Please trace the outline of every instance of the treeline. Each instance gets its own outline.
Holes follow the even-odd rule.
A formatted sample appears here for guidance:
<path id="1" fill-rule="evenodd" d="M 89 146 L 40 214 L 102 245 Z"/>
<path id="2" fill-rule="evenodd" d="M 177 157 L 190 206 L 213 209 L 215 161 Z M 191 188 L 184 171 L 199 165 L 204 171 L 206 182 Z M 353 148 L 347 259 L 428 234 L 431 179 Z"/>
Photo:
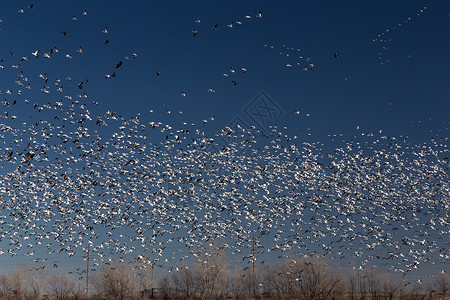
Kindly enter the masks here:
<path id="1" fill-rule="evenodd" d="M 335 300 L 381 300 L 406 299 L 410 300 L 441 299 L 446 299 L 450 283 L 448 274 L 440 273 L 435 280 L 425 285 L 418 283 L 411 284 L 402 279 L 393 279 L 387 274 L 374 269 L 365 271 L 359 271 L 351 267 L 346 271 L 342 272 L 329 266 L 322 260 L 315 257 L 307 257 L 299 259 L 290 259 L 282 263 L 266 264 L 255 269 L 251 268 L 240 269 L 231 271 L 221 255 L 214 255 L 210 256 L 204 256 L 191 267 L 186 264 L 181 265 L 175 272 L 167 273 L 158 279 L 158 290 L 166 299 L 266 299 Z"/>
<path id="2" fill-rule="evenodd" d="M 446 273 L 439 273 L 434 280 L 424 284 L 416 282 L 411 284 L 402 279 L 396 279 L 375 269 L 360 271 L 351 267 L 347 270 L 341 271 L 326 264 L 324 260 L 313 257 L 307 257 L 262 265 L 254 269 L 252 266 L 242 269 L 230 265 L 225 254 L 220 252 L 206 252 L 191 264 L 183 263 L 156 279 L 153 275 L 151 264 L 143 262 L 131 263 L 108 263 L 103 265 L 99 271 L 90 274 L 89 297 L 87 297 L 86 282 L 81 282 L 70 274 L 46 274 L 44 267 L 30 268 L 19 267 L 8 274 L 0 274 L 0 299 L 105 299 L 123 300 L 146 299 L 287 299 L 312 300 L 343 299 L 349 300 L 440 299 L 449 299 L 450 278 Z"/>

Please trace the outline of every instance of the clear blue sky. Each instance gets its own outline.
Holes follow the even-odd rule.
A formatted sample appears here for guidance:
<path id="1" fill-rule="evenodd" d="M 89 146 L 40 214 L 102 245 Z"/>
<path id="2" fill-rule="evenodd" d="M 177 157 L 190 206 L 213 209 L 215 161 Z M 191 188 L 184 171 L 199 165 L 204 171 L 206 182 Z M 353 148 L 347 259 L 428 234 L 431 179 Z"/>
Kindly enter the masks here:
<path id="1" fill-rule="evenodd" d="M 354 1 L 80 1 L 51 1 L 37 1 L 31 10 L 27 1 L 1 1 L 0 6 L 0 66 L 0 82 L 1 98 L 22 103 L 26 98 L 32 103 L 44 104 L 61 100 L 70 103 L 64 96 L 68 94 L 75 100 L 88 104 L 91 116 L 103 115 L 105 111 L 113 111 L 127 119 L 138 114 L 146 121 L 156 121 L 181 126 L 182 122 L 193 123 L 210 135 L 233 122 L 237 117 L 248 126 L 254 125 L 266 131 L 271 124 L 288 127 L 284 132 L 290 136 L 298 136 L 298 142 L 322 143 L 323 150 L 332 152 L 335 147 L 329 135 L 342 134 L 341 140 L 361 139 L 361 133 L 380 133 L 398 138 L 407 135 L 411 144 L 427 143 L 434 135 L 448 139 L 450 96 L 450 43 L 447 34 L 450 30 L 450 2 L 442 0 Z M 262 125 L 251 112 L 262 90 L 266 93 L 277 114 Z M 9 114 L 16 114 L 20 122 L 28 122 L 29 115 L 36 119 L 42 118 L 31 105 Z M 29 78 L 30 90 L 16 84 L 20 70 Z M 448 268 L 448 257 L 444 267 L 427 266 L 431 273 Z M 43 55 L 56 47 L 59 52 L 46 59 Z M 104 130 L 105 137 L 114 132 L 114 127 Z M 89 83 L 78 89 L 77 85 L 87 79 Z M 2 148 L 12 143 L 6 136 Z M 62 79 L 57 87 L 54 83 L 57 78 Z M 88 98 L 76 98 L 85 92 Z M 114 72 L 115 78 L 104 78 Z M 39 75 L 49 79 L 47 84 Z M 39 58 L 32 56 L 38 50 Z M 62 85 L 63 92 L 56 91 Z M 26 55 L 28 60 L 20 61 Z"/>

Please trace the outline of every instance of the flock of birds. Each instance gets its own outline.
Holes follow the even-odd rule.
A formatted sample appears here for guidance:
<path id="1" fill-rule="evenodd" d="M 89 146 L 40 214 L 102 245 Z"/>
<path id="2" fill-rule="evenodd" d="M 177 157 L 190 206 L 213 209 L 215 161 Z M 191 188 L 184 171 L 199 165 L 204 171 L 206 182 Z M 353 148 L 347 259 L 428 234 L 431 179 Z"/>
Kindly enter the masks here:
<path id="1" fill-rule="evenodd" d="M 209 30 L 217 31 L 221 29 L 222 27 L 230 29 L 235 29 L 243 25 L 247 21 L 253 18 L 251 15 L 245 15 L 242 20 L 230 21 L 226 26 L 217 24 L 213 25 Z M 225 73 L 223 73 L 223 77 L 228 79 L 229 78 L 233 86 L 236 86 L 238 83 L 235 72 L 237 70 L 232 67 Z M 196 37 L 204 30 L 208 30 L 203 24 L 200 19 L 195 19 L 196 29 L 192 31 L 192 37 Z M 258 18 L 262 18 L 262 12 L 260 11 L 253 17 Z M 214 88 L 208 88 L 207 91 L 212 94 L 216 92 Z M 247 71 L 246 67 L 241 67 L 240 70 L 244 75 Z M 184 91 L 181 91 L 181 96 L 185 97 L 188 94 Z M 158 77 L 160 72 L 157 72 Z"/>
<path id="2" fill-rule="evenodd" d="M 245 15 L 242 20 L 232 21 L 229 22 L 226 26 L 227 28 L 234 29 L 242 25 L 248 20 L 252 19 L 252 15 Z M 204 28 L 199 28 L 204 26 L 202 26 L 202 22 L 200 19 L 196 19 L 195 21 L 197 28 L 191 32 L 194 37 L 198 35 Z M 216 31 L 225 26 L 219 26 L 219 24 L 216 24 L 211 27 L 211 30 Z M 258 18 L 262 18 L 262 12 L 260 11 L 253 17 Z"/>
<path id="3" fill-rule="evenodd" d="M 38 262 L 44 261 L 49 254 L 66 252 L 68 256 L 85 255 L 90 242 L 91 259 L 98 262 L 111 260 L 113 256 L 139 255 L 144 251 L 152 251 L 152 260 L 167 263 L 195 256 L 208 242 L 220 240 L 231 253 L 243 256 L 243 261 L 249 262 L 256 259 L 251 253 L 254 242 L 259 256 L 276 254 L 281 258 L 292 252 L 319 253 L 338 260 L 360 259 L 362 268 L 376 261 L 405 274 L 425 263 L 447 263 L 450 256 L 448 240 L 450 190 L 448 176 L 448 137 L 437 135 L 424 144 L 411 144 L 405 136 L 397 138 L 376 133 L 366 133 L 349 141 L 336 137 L 334 151 L 327 151 L 321 142 L 299 142 L 286 134 L 286 127 L 272 126 L 263 131 L 254 127 L 225 127 L 212 136 L 206 133 L 206 124 L 183 123 L 178 125 L 154 121 L 147 115 L 123 116 L 119 113 L 109 111 L 97 115 L 90 113 L 99 102 L 86 100 L 85 87 L 92 83 L 87 79 L 72 84 L 71 77 L 52 79 L 46 74 L 29 74 L 21 68 L 33 59 L 50 59 L 60 52 L 54 47 L 48 51 L 34 50 L 27 56 L 11 54 L 2 63 L 12 64 L 17 88 L 0 91 L 5 98 L 0 104 L 4 111 L 0 116 L 0 236 L 1 254 L 13 256 L 23 253 Z M 27 100 L 20 96 L 38 79 L 44 94 L 57 92 L 64 93 L 63 82 L 70 86 L 63 100 L 44 102 Z M 301 56 L 299 49 L 283 46 L 282 55 L 303 59 L 307 65 L 295 63 L 309 70 L 314 67 L 309 58 Z M 106 75 L 107 79 L 113 78 L 127 61 L 138 56 L 133 53 L 116 62 L 113 72 Z M 246 67 L 231 67 L 223 76 L 236 85 L 235 72 L 246 73 Z M 228 23 L 229 28 L 240 26 L 242 21 Z M 41 248 L 46 249 L 47 255 L 38 254 Z M 195 37 L 201 32 L 199 28 L 192 32 Z M 384 42 L 382 33 L 376 41 Z M 215 24 L 211 30 L 217 30 L 221 27 Z M 102 33 L 109 34 L 106 26 Z M 255 17 L 263 17 L 260 11 Z"/>
<path id="4" fill-rule="evenodd" d="M 48 247 L 49 252 L 65 252 L 71 257 L 92 242 L 92 251 L 104 260 L 116 253 L 124 254 L 151 248 L 158 258 L 168 259 L 164 250 L 172 242 L 182 243 L 194 254 L 206 241 L 227 240 L 226 246 L 234 253 L 248 253 L 255 233 L 259 253 L 279 251 L 280 256 L 292 251 L 313 251 L 341 259 L 350 251 L 352 255 L 364 257 L 365 263 L 375 259 L 386 260 L 386 264 L 399 259 L 404 268 L 394 264 L 393 268 L 407 272 L 428 261 L 447 261 L 449 257 L 448 239 L 448 203 L 449 195 L 447 138 L 435 138 L 421 145 L 410 145 L 406 138 L 398 139 L 378 134 L 366 134 L 363 138 L 343 143 L 332 153 L 323 153 L 320 143 L 296 143 L 284 133 L 285 129 L 274 126 L 267 133 L 254 128 L 226 128 L 209 137 L 195 123 L 174 128 L 169 124 L 144 120 L 139 114 L 129 119 L 112 112 L 96 116 L 90 114 L 89 106 L 78 101 L 58 102 L 43 105 L 18 102 L 14 104 L 4 101 L 5 114 L 1 120 L 1 166 L 3 175 L 0 180 L 1 195 L 0 240 L 9 241 L 9 248 L 1 251 L 13 256 L 25 246 L 28 250 L 27 255 L 34 255 L 34 249 L 40 245 Z M 13 112 L 26 111 L 26 106 L 33 106 L 36 113 L 30 118 L 22 117 L 12 118 Z M 215 152 L 208 151 L 210 144 L 216 144 L 219 136 L 231 142 Z M 266 245 L 260 241 L 266 237 L 274 240 Z"/>
<path id="5" fill-rule="evenodd" d="M 420 9 L 417 12 L 414 17 L 408 17 L 402 21 L 392 25 L 391 27 L 387 28 L 382 32 L 378 33 L 376 37 L 372 39 L 372 43 L 379 46 L 378 57 L 379 63 L 382 64 L 389 63 L 390 59 L 386 57 L 391 49 L 394 47 L 394 43 L 392 33 L 397 31 L 411 22 L 416 18 L 419 17 L 426 12 L 428 6 L 425 6 Z"/>
<path id="6" fill-rule="evenodd" d="M 281 49 L 279 51 L 279 55 L 289 58 L 289 62 L 284 65 L 288 68 L 300 68 L 304 71 L 308 71 L 313 69 L 315 65 L 311 62 L 311 58 L 303 56 L 300 48 L 290 47 L 286 45 L 282 45 Z M 275 46 L 273 45 L 264 44 L 264 47 L 268 47 L 270 49 L 275 49 Z M 333 56 L 338 59 L 339 53 L 334 53 Z"/>

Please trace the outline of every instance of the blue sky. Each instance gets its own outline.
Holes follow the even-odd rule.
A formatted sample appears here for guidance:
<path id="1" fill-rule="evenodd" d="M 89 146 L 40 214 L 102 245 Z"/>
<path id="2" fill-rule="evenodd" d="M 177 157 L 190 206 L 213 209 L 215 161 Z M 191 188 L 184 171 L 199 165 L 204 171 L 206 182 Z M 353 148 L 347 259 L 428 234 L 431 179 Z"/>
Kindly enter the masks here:
<path id="1" fill-rule="evenodd" d="M 450 45 L 446 34 L 450 29 L 450 3 L 444 0 L 348 1 L 112 1 L 48 1 L 36 2 L 33 9 L 26 8 L 31 4 L 23 1 L 3 1 L 0 5 L 0 58 L 4 67 L 0 72 L 0 89 L 7 100 L 24 99 L 41 104 L 62 100 L 69 93 L 75 101 L 77 94 L 86 93 L 88 97 L 77 100 L 88 102 L 91 115 L 101 115 L 106 111 L 112 111 L 127 118 L 141 114 L 143 120 L 174 124 L 193 123 L 210 135 L 233 122 L 237 117 L 248 125 L 259 125 L 249 116 L 247 108 L 263 90 L 280 113 L 263 126 L 266 131 L 270 122 L 286 128 L 285 133 L 307 142 L 324 144 L 323 148 L 332 151 L 336 145 L 332 143 L 329 135 L 342 134 L 342 140 L 358 139 L 364 134 L 382 131 L 387 136 L 408 136 L 411 143 L 422 144 L 436 134 L 448 138 L 449 107 Z M 5 94 L 9 88 L 15 94 L 19 88 L 15 83 L 19 69 L 30 75 L 31 89 L 16 98 Z M 18 112 L 18 117 L 31 115 L 38 118 L 30 107 Z M 55 47 L 60 51 L 46 61 L 42 55 Z M 52 82 L 60 77 L 64 93 L 58 93 Z M 382 32 L 389 41 L 385 43 L 374 41 Z M 79 90 L 77 84 L 87 79 L 89 83 Z M 45 84 L 38 74 L 45 74 L 49 81 Z M 51 93 L 45 94 L 40 90 L 48 85 Z M 104 75 L 114 73 L 117 77 L 106 79 Z M 40 49 L 39 59 L 31 54 Z M 29 56 L 29 61 L 20 61 L 21 56 Z M 121 60 L 124 64 L 119 70 L 115 67 Z M 226 26 L 233 20 L 233 28 Z M 10 66 L 21 63 L 17 69 Z M 110 134 L 114 128 L 104 130 Z M 217 24 L 217 30 L 210 29 Z M 64 80 L 70 75 L 71 81 Z"/>
<path id="2" fill-rule="evenodd" d="M 59 74 L 70 73 L 77 79 L 89 78 L 93 84 L 87 87 L 91 98 L 97 99 L 111 110 L 132 114 L 163 103 L 175 110 L 182 110 L 186 119 L 199 119 L 215 114 L 217 127 L 223 126 L 234 115 L 262 89 L 284 108 L 290 130 L 303 130 L 305 125 L 292 112 L 298 109 L 311 115 L 307 125 L 321 135 L 329 133 L 338 127 L 349 131 L 358 124 L 367 130 L 390 129 L 396 134 L 410 130 L 409 121 L 431 118 L 438 123 L 446 120 L 448 89 L 445 84 L 448 77 L 447 42 L 442 34 L 448 26 L 447 2 L 443 1 L 404 1 L 372 3 L 349 1 L 341 3 L 291 1 L 273 3 L 264 1 L 253 3 L 228 2 L 224 3 L 180 2 L 145 3 L 141 1 L 102 3 L 59 3 L 50 1 L 38 5 L 22 14 L 16 14 L 16 7 L 27 7 L 16 2 L 3 4 L 2 38 L 8 41 L 8 47 L 3 47 L 3 58 L 12 50 L 31 56 L 32 50 L 60 46 L 64 52 L 73 52 L 73 61 L 53 64 L 40 70 Z M 380 65 L 376 55 L 380 49 L 379 43 L 370 43 L 376 35 L 411 16 L 413 20 L 391 33 L 393 47 L 384 52 L 391 63 Z M 295 51 L 283 51 L 283 45 L 301 50 L 300 55 L 310 58 L 315 67 L 311 72 L 304 72 L 299 68 L 289 69 L 284 65 L 296 63 Z M 114 71 L 114 67 L 124 56 L 138 53 L 138 60 L 125 64 L 116 80 L 104 81 L 104 74 Z M 242 65 L 248 70 L 245 76 L 236 73 L 236 86 L 221 76 L 232 67 L 239 70 Z M 242 26 L 230 29 L 226 25 L 232 20 L 244 22 Z M 416 15 L 424 6 L 428 8 L 420 17 Z M 217 91 L 213 96 L 206 92 L 210 87 Z M 257 11 L 263 11 L 263 18 L 255 18 Z M 214 24 L 220 24 L 217 31 L 209 30 Z M 187 98 L 178 97 L 181 91 L 187 92 Z M 84 50 L 82 55 L 74 52 L 81 46 Z M 102 34 L 103 27 L 108 27 L 109 34 Z M 199 35 L 192 37 L 192 30 L 199 30 Z M 88 13 L 87 17 L 80 14 L 85 8 Z M 65 37 L 59 32 L 64 30 L 69 32 Z M 338 59 L 332 58 L 335 52 L 339 53 Z M 106 39 L 110 40 L 110 45 L 103 45 Z M 253 19 L 245 19 L 244 15 L 250 15 Z M 162 72 L 159 77 L 154 76 L 156 72 Z M 270 50 L 264 44 L 275 47 Z M 280 53 L 291 54 L 289 58 Z M 78 21 L 70 20 L 75 15 Z M 194 23 L 199 18 L 203 23 Z"/>

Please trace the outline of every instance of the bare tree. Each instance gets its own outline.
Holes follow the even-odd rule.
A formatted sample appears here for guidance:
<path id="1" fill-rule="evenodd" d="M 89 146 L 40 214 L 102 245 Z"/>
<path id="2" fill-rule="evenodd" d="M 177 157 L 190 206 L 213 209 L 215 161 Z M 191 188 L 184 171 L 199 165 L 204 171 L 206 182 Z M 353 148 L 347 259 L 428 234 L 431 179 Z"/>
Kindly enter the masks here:
<path id="1" fill-rule="evenodd" d="M 146 291 L 151 280 L 152 268 L 152 264 L 150 260 L 145 257 L 147 256 L 141 255 L 140 254 L 138 259 L 133 265 L 134 277 L 135 275 L 138 287 L 138 290 L 141 292 Z"/>
<path id="2" fill-rule="evenodd" d="M 67 274 L 53 274 L 48 280 L 48 290 L 49 294 L 54 295 L 57 300 L 64 300 L 68 299 L 72 295 L 74 291 L 76 286 L 76 282 L 74 278 Z"/>
<path id="3" fill-rule="evenodd" d="M 200 296 L 204 299 L 216 299 L 225 295 L 227 288 L 229 272 L 226 255 L 223 248 L 217 248 L 210 244 L 210 248 L 203 254 L 199 256 L 200 258 L 195 263 L 195 268 L 194 266 L 197 289 L 200 293 Z"/>
<path id="4" fill-rule="evenodd" d="M 4 298 L 9 299 L 19 300 L 24 298 L 24 292 L 26 271 L 24 267 L 19 267 L 14 269 L 11 274 L 0 274 L 0 293 Z"/>
<path id="5" fill-rule="evenodd" d="M 435 292 L 434 289 L 434 283 L 430 281 L 428 282 L 427 283 L 426 288 L 426 292 L 428 296 L 429 299 L 433 299 L 434 293 Z"/>
<path id="6" fill-rule="evenodd" d="M 119 300 L 124 300 L 135 296 L 137 288 L 133 275 L 129 268 L 123 263 L 113 263 L 108 265 L 104 265 L 100 272 L 93 277 L 92 282 L 98 294 L 107 297 Z"/>
<path id="7" fill-rule="evenodd" d="M 282 265 L 279 263 L 275 263 L 273 264 L 268 264 L 264 266 L 259 269 L 260 276 L 259 276 L 262 287 L 262 292 L 265 297 L 273 298 L 277 295 L 284 295 L 288 293 L 289 289 L 289 283 L 286 277 L 286 272 L 284 269 L 284 264 Z"/>
<path id="8" fill-rule="evenodd" d="M 442 295 L 442 299 L 446 299 L 447 292 L 449 291 L 450 285 L 450 278 L 448 274 L 441 272 L 438 276 L 435 282 L 435 285 L 438 290 L 439 290 L 441 295 Z"/>
<path id="9" fill-rule="evenodd" d="M 80 281 L 76 281 L 74 288 L 72 292 L 72 297 L 73 295 L 74 300 L 78 300 L 84 297 L 86 293 L 85 284 L 81 283 Z"/>
<path id="10" fill-rule="evenodd" d="M 368 286 L 366 282 L 366 275 L 363 275 L 358 272 L 357 277 L 358 275 L 358 284 L 359 298 L 360 300 L 364 300 L 367 299 L 367 295 L 366 295 L 368 290 Z"/>
<path id="11" fill-rule="evenodd" d="M 356 300 L 357 298 L 358 279 L 358 274 L 353 264 L 351 264 L 350 267 L 349 271 L 347 273 L 347 283 L 348 291 L 350 298 L 350 300 Z"/>
<path id="12" fill-rule="evenodd" d="M 45 286 L 46 281 L 46 277 L 45 266 L 37 265 L 38 266 L 33 266 L 29 268 L 25 274 L 25 280 L 24 297 L 29 300 L 40 299 L 43 290 Z"/>
<path id="13" fill-rule="evenodd" d="M 287 292 L 290 298 L 301 298 L 305 291 L 304 280 L 304 276 L 305 266 L 304 261 L 298 259 L 287 260 L 282 266 L 282 273 L 280 274 L 283 281 L 283 285 L 287 286 L 288 288 Z"/>
<path id="14" fill-rule="evenodd" d="M 5 274 L 0 274 L 0 296 L 1 296 L 7 299 L 12 299 L 13 295 L 13 288 L 11 284 L 10 277 L 9 275 Z"/>
<path id="15" fill-rule="evenodd" d="M 157 285 L 164 297 L 170 297 L 171 295 L 171 290 L 170 281 L 168 273 L 166 273 L 158 279 Z"/>
<path id="16" fill-rule="evenodd" d="M 196 285 L 195 274 L 187 264 L 183 263 L 181 267 L 177 267 L 177 271 L 172 274 L 171 278 L 175 288 L 178 292 L 183 294 L 185 299 L 190 299 L 194 297 L 196 293 Z"/>
<path id="17" fill-rule="evenodd" d="M 397 280 L 393 280 L 388 274 L 384 274 L 383 279 L 383 290 L 385 298 L 386 299 L 391 300 L 395 299 L 395 298 L 399 291 L 402 283 L 401 282 Z"/>
<path id="18" fill-rule="evenodd" d="M 408 292 L 409 282 L 405 279 L 401 280 L 400 279 L 399 286 L 398 295 L 398 299 L 404 300 L 402 299 L 409 300 L 409 290 Z"/>
<path id="19" fill-rule="evenodd" d="M 412 287 L 410 291 L 408 296 L 408 300 L 424 300 L 426 295 L 423 291 L 423 287 L 422 284 L 416 282 Z"/>
<path id="20" fill-rule="evenodd" d="M 370 293 L 371 295 L 371 300 L 381 300 L 382 296 L 381 289 L 382 285 L 381 283 L 382 281 L 380 272 L 376 269 L 372 269 L 365 272 L 367 285 Z"/>
<path id="21" fill-rule="evenodd" d="M 298 292 L 299 299 L 319 300 L 331 299 L 333 293 L 336 289 L 338 284 L 341 280 L 341 278 L 334 276 L 330 273 L 326 264 L 317 258 L 313 257 L 309 257 L 301 260 L 300 262 L 300 266 L 296 267 L 298 269 L 295 280 L 295 284 L 299 287 L 299 294 Z"/>
<path id="22" fill-rule="evenodd" d="M 341 300 L 346 299 L 347 290 L 347 286 L 345 281 L 341 273 L 335 272 L 331 274 L 330 281 L 335 283 L 333 288 L 332 288 L 330 293 L 331 299 L 337 300 Z"/>
<path id="23" fill-rule="evenodd" d="M 253 288 L 253 283 L 252 272 L 247 268 L 244 270 L 242 269 L 235 272 L 236 273 L 232 276 L 230 284 L 231 292 L 235 298 L 240 299 L 249 299 L 253 298 L 254 289 Z M 270 291 L 267 289 L 268 293 Z"/>

